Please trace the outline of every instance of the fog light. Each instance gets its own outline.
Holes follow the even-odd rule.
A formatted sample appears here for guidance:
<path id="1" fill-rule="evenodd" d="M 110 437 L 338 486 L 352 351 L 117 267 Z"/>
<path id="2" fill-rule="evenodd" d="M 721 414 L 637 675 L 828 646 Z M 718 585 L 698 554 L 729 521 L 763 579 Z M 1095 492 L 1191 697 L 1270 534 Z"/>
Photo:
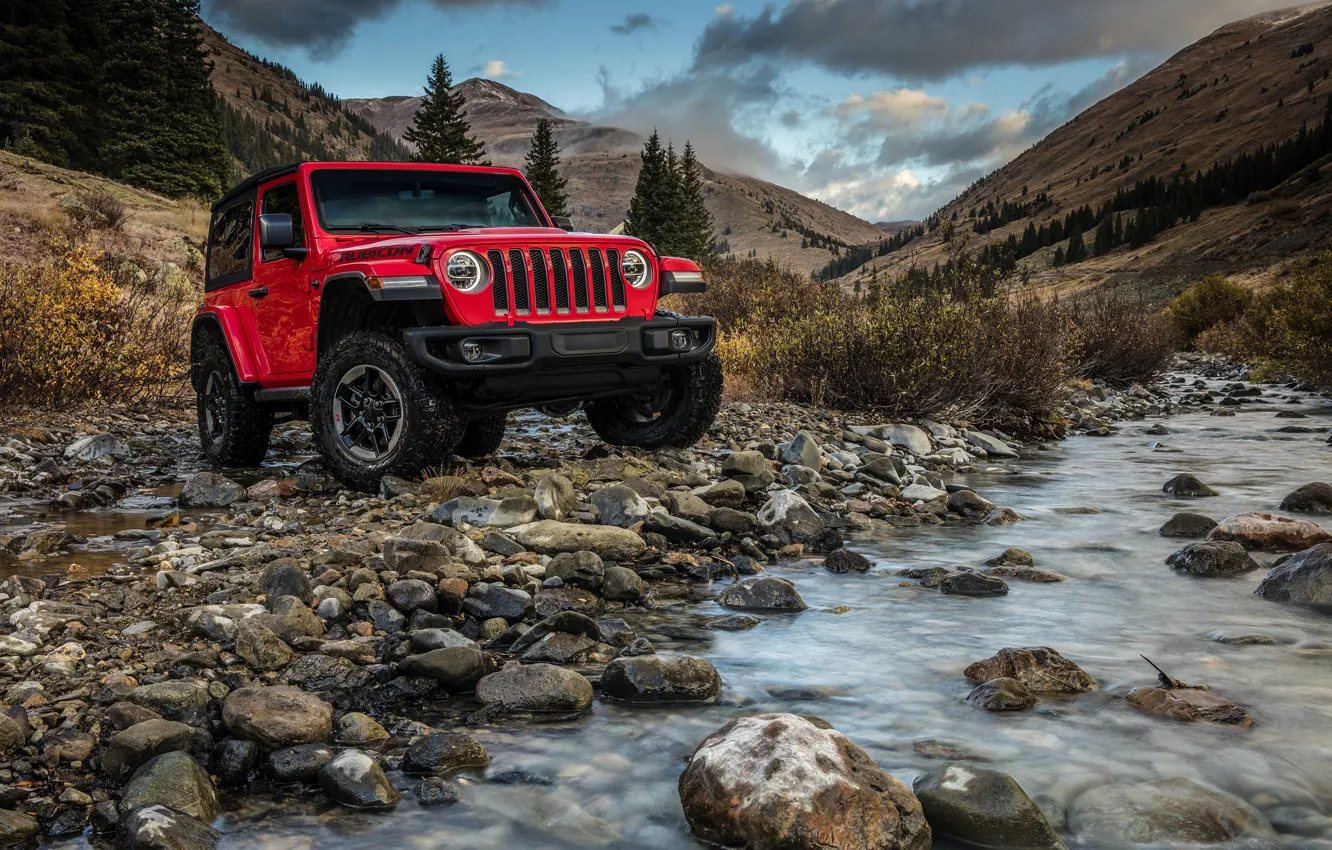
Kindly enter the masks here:
<path id="1" fill-rule="evenodd" d="M 480 343 L 472 340 L 468 340 L 461 343 L 460 349 L 463 359 L 469 362 L 475 362 L 480 360 L 483 355 L 483 350 Z"/>
<path id="2" fill-rule="evenodd" d="M 686 351 L 690 348 L 691 342 L 691 335 L 687 330 L 681 329 L 676 329 L 669 332 L 669 346 L 672 351 L 681 352 Z"/>

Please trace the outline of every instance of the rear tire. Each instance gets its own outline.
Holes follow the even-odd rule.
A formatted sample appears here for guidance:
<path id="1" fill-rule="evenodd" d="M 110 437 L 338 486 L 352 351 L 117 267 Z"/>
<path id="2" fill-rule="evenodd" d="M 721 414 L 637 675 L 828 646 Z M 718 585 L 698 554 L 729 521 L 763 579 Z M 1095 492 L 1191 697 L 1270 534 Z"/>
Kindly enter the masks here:
<path id="1" fill-rule="evenodd" d="M 404 344 L 383 330 L 358 331 L 339 340 L 320 360 L 312 385 L 311 423 L 314 436 L 330 471 L 347 487 L 374 493 L 385 475 L 412 478 L 447 459 L 462 436 L 465 423 L 457 407 L 436 378 L 409 358 Z"/>
<path id="2" fill-rule="evenodd" d="M 206 459 L 216 467 L 258 466 L 267 454 L 274 418 L 272 410 L 256 402 L 252 391 L 241 384 L 225 342 L 214 328 L 205 326 L 197 331 L 193 361 L 198 364 L 198 380 L 196 408 L 201 446 Z"/>
<path id="3" fill-rule="evenodd" d="M 617 446 L 629 446 L 652 450 L 669 446 L 683 448 L 693 446 L 710 428 L 721 406 L 723 379 L 720 357 L 714 352 L 698 363 L 668 368 L 664 383 L 645 392 L 588 404 L 585 413 L 593 429 L 606 443 Z"/>
<path id="4" fill-rule="evenodd" d="M 467 458 L 487 457 L 498 451 L 504 439 L 507 422 L 507 414 L 498 414 L 470 422 L 466 427 L 462 439 L 454 450 L 455 454 Z"/>

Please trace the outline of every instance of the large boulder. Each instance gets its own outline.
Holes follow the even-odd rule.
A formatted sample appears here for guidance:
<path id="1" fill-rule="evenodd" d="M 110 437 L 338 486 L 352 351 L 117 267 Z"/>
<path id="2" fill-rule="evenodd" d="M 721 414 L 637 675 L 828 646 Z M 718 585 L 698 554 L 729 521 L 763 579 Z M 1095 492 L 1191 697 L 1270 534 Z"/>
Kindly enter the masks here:
<path id="1" fill-rule="evenodd" d="M 1279 506 L 1280 510 L 1325 515 L 1332 514 L 1332 485 L 1320 482 L 1307 484 L 1296 489 L 1286 496 Z"/>
<path id="2" fill-rule="evenodd" d="M 639 703 L 712 702 L 721 694 L 722 680 L 713 665 L 705 659 L 686 655 L 647 655 L 634 657 L 621 657 L 614 660 L 605 668 L 601 680 L 601 690 L 603 698 Z"/>
<path id="3" fill-rule="evenodd" d="M 366 753 L 355 750 L 345 750 L 339 753 L 319 770 L 318 779 L 321 788 L 331 800 L 349 808 L 377 810 L 394 808 L 401 799 L 401 794 L 394 788 L 375 759 Z"/>
<path id="4" fill-rule="evenodd" d="M 411 743 L 403 757 L 401 769 L 405 773 L 412 775 L 443 775 L 470 768 L 483 768 L 490 763 L 489 755 L 481 744 L 472 736 L 464 733 L 451 734 L 443 733 L 433 733 L 418 737 Z"/>
<path id="5" fill-rule="evenodd" d="M 223 722 L 232 735 L 243 740 L 254 741 L 267 751 L 298 744 L 320 742 L 327 739 L 332 729 L 332 706 L 310 694 L 290 686 L 242 688 L 231 692 L 223 703 Z"/>
<path id="6" fill-rule="evenodd" d="M 918 800 L 905 785 L 879 768 L 862 749 L 840 733 L 792 714 L 764 714 L 734 719 L 700 743 L 678 783 L 684 814 L 695 837 L 710 845 L 775 850 L 927 850 L 931 845 L 931 831 Z"/>
<path id="7" fill-rule="evenodd" d="M 208 823 L 218 815 L 220 808 L 217 792 L 208 775 L 190 755 L 182 752 L 168 752 L 153 758 L 138 768 L 123 789 L 120 804 L 122 811 L 129 811 L 138 806 L 159 803 Z"/>
<path id="8" fill-rule="evenodd" d="M 1292 555 L 1271 570 L 1256 589 L 1256 594 L 1268 600 L 1320 607 L 1332 607 L 1332 544 L 1325 543 L 1314 546 Z"/>
<path id="9" fill-rule="evenodd" d="M 135 808 L 124 815 L 120 823 L 119 830 L 122 846 L 127 850 L 213 850 L 221 834 L 197 819 L 159 804 L 147 804 Z"/>
<path id="10" fill-rule="evenodd" d="M 824 529 L 824 522 L 802 496 L 792 490 L 779 490 L 773 494 L 757 514 L 760 529 L 767 534 L 773 534 L 788 544 L 803 542 L 816 535 Z"/>
<path id="11" fill-rule="evenodd" d="M 913 790 L 935 835 L 979 847 L 1016 848 L 1023 850 L 1064 850 L 1064 845 L 1042 812 L 1010 775 L 972 765 L 950 763 L 917 777 L 913 783 Z"/>
<path id="12" fill-rule="evenodd" d="M 1244 837 L 1275 838 L 1275 834 L 1264 817 L 1249 804 L 1208 784 L 1182 777 L 1129 785 L 1104 785 L 1087 790 L 1075 800 L 1069 812 L 1069 826 L 1078 837 L 1095 840 L 1116 840 L 1147 844 L 1178 842 L 1197 844 L 1221 843 Z"/>
<path id="13" fill-rule="evenodd" d="M 1190 512 L 1180 512 L 1173 515 L 1159 530 L 1159 535 L 1167 537 L 1182 537 L 1191 538 L 1204 537 L 1218 525 L 1216 521 L 1204 515 Z"/>
<path id="14" fill-rule="evenodd" d="M 502 618 L 512 623 L 521 621 L 535 609 L 531 595 L 525 591 L 500 585 L 481 582 L 471 586 L 463 603 L 464 612 L 482 621 L 495 618 Z"/>
<path id="15" fill-rule="evenodd" d="M 282 596 L 277 599 L 271 611 L 256 615 L 253 619 L 267 628 L 284 642 L 289 644 L 301 637 L 320 637 L 325 633 L 326 627 L 323 620 L 295 596 Z"/>
<path id="16" fill-rule="evenodd" d="M 1228 576 L 1256 569 L 1260 566 L 1239 543 L 1224 541 L 1208 541 L 1186 545 L 1166 558 L 1166 564 L 1173 567 L 1178 571 L 1201 576 Z"/>
<path id="17" fill-rule="evenodd" d="M 487 670 L 489 665 L 483 653 L 478 649 L 467 647 L 451 647 L 432 650 L 422 654 L 406 656 L 399 664 L 400 671 L 405 675 L 435 678 L 443 687 L 452 692 L 464 692 L 472 690 Z"/>
<path id="18" fill-rule="evenodd" d="M 1175 476 L 1163 485 L 1163 492 L 1178 498 L 1214 497 L 1218 495 L 1216 491 L 1192 474 L 1184 473 Z"/>
<path id="19" fill-rule="evenodd" d="M 558 578 L 566 585 L 596 591 L 601 587 L 605 573 L 605 566 L 600 556 L 593 552 L 565 552 L 553 556 L 546 568 L 545 578 Z"/>
<path id="20" fill-rule="evenodd" d="M 931 441 L 927 432 L 917 426 L 906 424 L 889 424 L 878 429 L 878 437 L 890 445 L 904 449 L 917 457 L 923 457 L 931 454 L 933 450 Z"/>
<path id="21" fill-rule="evenodd" d="M 723 589 L 717 598 L 718 603 L 725 607 L 738 610 L 769 611 L 802 611 L 808 607 L 800 596 L 792 582 L 783 578 L 765 576 L 732 584 Z"/>
<path id="22" fill-rule="evenodd" d="M 999 678 L 1014 678 L 1033 693 L 1078 693 L 1096 690 L 1098 683 L 1077 665 L 1050 647 L 1010 648 L 1001 649 L 996 655 L 968 666 L 964 674 L 970 680 L 983 683 Z"/>
<path id="23" fill-rule="evenodd" d="M 246 489 L 241 485 L 216 472 L 206 471 L 192 476 L 184 485 L 178 499 L 179 505 L 183 507 L 205 507 L 210 508 L 227 507 L 246 498 Z"/>
<path id="24" fill-rule="evenodd" d="M 609 526 L 566 523 L 549 520 L 542 520 L 508 529 L 510 536 L 529 549 L 544 554 L 557 554 L 563 552 L 592 551 L 604 559 L 616 561 L 633 560 L 647 548 L 641 537 L 625 529 Z"/>
<path id="25" fill-rule="evenodd" d="M 157 756 L 170 752 L 185 752 L 199 759 L 207 759 L 212 748 L 212 737 L 203 730 L 183 723 L 161 719 L 153 719 L 138 723 L 120 732 L 111 739 L 101 759 L 101 771 L 115 783 L 123 782 L 144 764 Z"/>
<path id="26" fill-rule="evenodd" d="M 1232 541 L 1239 543 L 1248 549 L 1271 551 L 1299 551 L 1318 544 L 1332 542 L 1332 534 L 1324 531 L 1311 521 L 1263 513 L 1245 513 L 1222 520 L 1209 534 L 1208 540 Z"/>
<path id="27" fill-rule="evenodd" d="M 558 666 L 543 663 L 518 666 L 511 665 L 480 680 L 476 688 L 476 699 L 485 706 L 503 712 L 559 712 L 582 711 L 590 707 L 593 699 L 592 684 L 582 675 Z"/>

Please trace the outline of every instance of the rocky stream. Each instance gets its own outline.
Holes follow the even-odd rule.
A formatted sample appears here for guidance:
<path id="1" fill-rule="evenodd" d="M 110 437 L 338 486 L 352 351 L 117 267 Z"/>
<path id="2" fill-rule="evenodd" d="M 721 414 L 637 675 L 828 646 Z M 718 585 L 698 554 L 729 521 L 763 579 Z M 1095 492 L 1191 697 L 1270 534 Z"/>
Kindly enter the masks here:
<path id="1" fill-rule="evenodd" d="M 342 491 L 313 458 L 303 424 L 280 425 L 264 468 L 202 469 L 190 410 L 115 411 L 70 422 L 29 419 L 0 425 L 0 843 L 53 847 L 200 848 L 767 848 L 1101 848 L 1191 846 L 1332 850 L 1332 535 L 1322 530 L 1332 509 L 1332 402 L 1298 387 L 1248 384 L 1239 368 L 1191 359 L 1155 387 L 1071 392 L 1067 439 L 1023 444 L 956 423 L 904 423 L 783 405 L 728 404 L 708 439 L 690 451 L 607 450 L 580 421 L 516 414 L 500 456 L 439 471 L 419 483 L 389 479 L 377 496 Z"/>

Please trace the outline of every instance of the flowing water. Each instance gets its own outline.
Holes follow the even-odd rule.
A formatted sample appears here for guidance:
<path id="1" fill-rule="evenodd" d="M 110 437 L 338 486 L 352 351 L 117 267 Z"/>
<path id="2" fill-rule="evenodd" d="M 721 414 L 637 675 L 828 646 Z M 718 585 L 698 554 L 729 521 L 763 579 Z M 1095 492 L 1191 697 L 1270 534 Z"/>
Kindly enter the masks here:
<path id="1" fill-rule="evenodd" d="M 1262 571 L 1220 580 L 1176 575 L 1163 559 L 1186 541 L 1161 538 L 1156 529 L 1176 511 L 1196 511 L 1218 518 L 1238 512 L 1275 509 L 1286 493 L 1304 483 L 1332 478 L 1332 448 L 1324 444 L 1332 409 L 1315 397 L 1294 408 L 1275 397 L 1225 417 L 1196 412 L 1165 419 L 1170 435 L 1145 436 L 1146 422 L 1125 422 L 1119 437 L 1079 437 L 1034 449 L 1010 472 L 969 476 L 965 481 L 995 503 L 1015 508 L 1027 520 L 1011 527 L 943 526 L 867 535 L 853 544 L 877 563 L 866 575 L 832 575 L 813 562 L 769 568 L 793 580 L 811 609 L 796 615 L 764 616 L 761 626 L 739 634 L 701 630 L 696 623 L 721 611 L 709 601 L 656 611 L 635 624 L 658 647 L 704 655 L 718 668 L 726 685 L 723 705 L 642 710 L 598 702 L 583 719 L 472 729 L 492 755 L 488 771 L 458 778 L 463 802 L 444 808 L 420 808 L 409 794 L 395 812 L 355 813 L 326 803 L 316 790 L 262 793 L 233 799 L 219 824 L 232 848 L 630 848 L 693 848 L 675 792 L 678 777 L 695 745 L 733 716 L 766 711 L 818 714 L 865 748 L 882 767 L 907 782 L 942 763 L 939 756 L 974 758 L 1013 775 L 1056 819 L 1077 794 L 1094 784 L 1187 776 L 1215 784 L 1271 812 L 1332 813 L 1332 615 L 1265 601 L 1253 595 Z M 1069 699 L 1043 699 L 1035 710 L 994 714 L 968 705 L 964 667 L 1006 646 L 1054 646 L 1097 678 L 1103 690 Z M 1070 577 L 1057 585 L 1013 581 L 1007 597 L 976 599 L 940 595 L 893 574 L 906 565 L 979 565 L 1011 545 L 1028 549 L 1038 565 Z M 1121 699 L 1129 687 L 1154 683 L 1141 653 L 1181 680 L 1200 683 L 1250 709 L 1256 724 L 1247 731 L 1144 715 Z M 1182 502 L 1161 492 L 1166 479 L 1187 470 L 1221 492 L 1221 496 Z M 1217 636 L 1266 635 L 1268 645 L 1228 645 Z M 1303 411 L 1308 419 L 1275 419 L 1282 408 Z M 1311 433 L 1278 433 L 1291 423 L 1316 429 Z M 390 774 L 405 793 L 413 780 Z"/>

